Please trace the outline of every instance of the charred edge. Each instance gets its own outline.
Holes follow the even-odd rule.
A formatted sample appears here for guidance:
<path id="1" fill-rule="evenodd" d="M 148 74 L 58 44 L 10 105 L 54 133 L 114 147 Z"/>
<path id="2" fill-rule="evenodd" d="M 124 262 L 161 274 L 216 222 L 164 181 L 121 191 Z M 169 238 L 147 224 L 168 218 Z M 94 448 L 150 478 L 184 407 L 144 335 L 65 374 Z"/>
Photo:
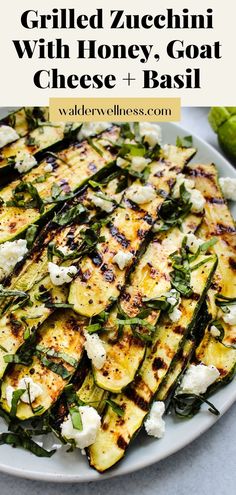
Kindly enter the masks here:
<path id="1" fill-rule="evenodd" d="M 91 253 L 89 257 L 90 257 L 91 260 L 95 266 L 100 267 L 102 264 L 103 260 L 101 255 L 96 251 L 95 251 Z"/>
<path id="2" fill-rule="evenodd" d="M 159 369 L 166 369 L 167 367 L 167 366 L 163 359 L 159 358 L 155 358 L 152 365 L 153 370 L 155 371 Z"/>
<path id="3" fill-rule="evenodd" d="M 110 228 L 110 232 L 112 236 L 113 237 L 114 237 L 121 246 L 126 248 L 129 246 L 130 242 L 125 236 L 125 235 L 120 232 L 119 231 L 114 225 L 111 225 Z"/>
<path id="4" fill-rule="evenodd" d="M 179 325 L 175 327 L 173 327 L 173 329 L 174 333 L 179 334 L 183 334 L 185 330 L 185 328 L 180 325 Z"/>
<path id="5" fill-rule="evenodd" d="M 201 168 L 202 167 L 198 167 L 192 168 L 186 167 L 186 170 L 185 170 L 188 174 L 188 175 L 196 177 L 201 177 L 206 178 L 215 183 L 215 177 L 214 173 L 208 172 Z"/>
<path id="6" fill-rule="evenodd" d="M 230 267 L 234 270 L 236 270 L 236 259 L 235 259 L 231 257 L 229 259 L 229 263 Z"/>
<path id="7" fill-rule="evenodd" d="M 205 197 L 205 198 L 208 203 L 215 204 L 225 204 L 225 202 L 223 198 L 209 197 Z"/>
<path id="8" fill-rule="evenodd" d="M 22 331 L 23 327 L 22 323 L 17 320 L 12 313 L 9 316 L 9 321 L 12 333 L 16 338 L 20 333 Z"/>
<path id="9" fill-rule="evenodd" d="M 195 301 L 198 301 L 200 299 L 200 295 L 198 293 L 194 292 L 187 298 Z"/>
<path id="10" fill-rule="evenodd" d="M 226 233 L 236 233 L 236 229 L 233 227 L 225 225 L 221 223 L 217 223 L 215 230 L 215 234 L 218 235 L 220 235 Z"/>
<path id="11" fill-rule="evenodd" d="M 126 449 L 128 445 L 128 444 L 124 438 L 120 435 L 117 440 L 117 444 L 120 449 L 125 450 L 126 450 Z"/>

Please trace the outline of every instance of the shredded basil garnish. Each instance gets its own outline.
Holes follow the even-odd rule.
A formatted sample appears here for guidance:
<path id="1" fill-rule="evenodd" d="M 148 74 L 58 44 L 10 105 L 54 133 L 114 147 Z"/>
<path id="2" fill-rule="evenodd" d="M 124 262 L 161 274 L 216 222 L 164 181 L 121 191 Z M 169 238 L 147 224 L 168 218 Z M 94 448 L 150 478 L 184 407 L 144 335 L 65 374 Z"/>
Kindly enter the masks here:
<path id="1" fill-rule="evenodd" d="M 13 392 L 12 396 L 11 407 L 10 411 L 10 415 L 14 417 L 16 416 L 17 408 L 18 403 L 21 397 L 25 392 L 25 389 L 17 389 Z"/>
<path id="2" fill-rule="evenodd" d="M 116 402 L 111 399 L 106 399 L 106 401 L 105 401 L 107 405 L 109 405 L 112 409 L 119 417 L 123 417 L 124 415 L 124 411 Z"/>
<path id="3" fill-rule="evenodd" d="M 58 352 L 51 348 L 46 348 L 40 344 L 36 346 L 36 351 L 40 351 L 39 352 L 44 354 L 49 357 L 60 358 L 64 361 L 69 364 L 73 367 L 76 368 L 78 364 L 78 361 L 74 358 L 66 353 L 62 352 Z"/>
<path id="4" fill-rule="evenodd" d="M 11 200 L 6 202 L 6 206 L 14 206 L 27 209 L 28 208 L 35 208 L 39 209 L 39 212 L 42 213 L 44 212 L 44 202 L 34 185 L 30 182 L 25 182 L 21 181 L 16 187 L 14 191 L 13 190 L 13 195 Z M 26 199 L 25 193 L 29 195 L 31 199 Z"/>
<path id="5" fill-rule="evenodd" d="M 184 393 L 182 394 L 178 394 L 173 397 L 172 402 L 175 412 L 178 416 L 185 417 L 192 417 L 199 409 L 202 403 L 206 403 L 210 406 L 208 410 L 213 414 L 217 416 L 221 414 L 216 407 L 202 395 L 199 395 L 191 393 Z"/>
<path id="6" fill-rule="evenodd" d="M 30 250 L 32 247 L 35 240 L 37 234 L 38 226 L 36 225 L 32 225 L 27 229 L 25 238 L 27 243 L 27 248 Z"/>
<path id="7" fill-rule="evenodd" d="M 176 142 L 176 146 L 178 147 L 185 148 L 189 148 L 193 146 L 193 139 L 191 135 L 190 135 L 182 138 L 178 136 L 177 135 Z"/>
<path id="8" fill-rule="evenodd" d="M 53 219 L 53 220 L 57 225 L 64 226 L 69 224 L 73 221 L 78 221 L 82 222 L 86 221 L 88 212 L 87 211 L 87 210 L 83 205 L 79 204 L 64 212 L 56 214 Z"/>

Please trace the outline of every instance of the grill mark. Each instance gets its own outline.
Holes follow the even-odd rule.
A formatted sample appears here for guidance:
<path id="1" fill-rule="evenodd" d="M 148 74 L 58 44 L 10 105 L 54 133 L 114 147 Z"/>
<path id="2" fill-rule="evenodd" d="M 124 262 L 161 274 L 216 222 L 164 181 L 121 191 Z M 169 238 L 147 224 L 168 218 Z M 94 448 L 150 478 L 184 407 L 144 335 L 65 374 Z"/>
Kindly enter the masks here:
<path id="1" fill-rule="evenodd" d="M 154 175 L 154 177 L 163 177 L 164 173 L 164 171 L 163 170 L 156 172 Z"/>
<path id="2" fill-rule="evenodd" d="M 98 267 L 102 265 L 103 260 L 101 255 L 96 251 L 90 254 L 90 258 L 94 265 Z"/>
<path id="3" fill-rule="evenodd" d="M 134 404 L 144 411 L 148 411 L 149 409 L 149 402 L 144 399 L 138 395 L 134 388 L 130 388 L 132 387 L 128 388 L 127 389 L 125 392 L 126 397 L 134 402 Z"/>
<path id="4" fill-rule="evenodd" d="M 236 270 L 236 259 L 235 259 L 231 257 L 229 259 L 229 263 L 230 267 L 234 270 Z"/>
<path id="5" fill-rule="evenodd" d="M 200 295 L 198 293 L 194 292 L 189 296 L 189 299 L 191 299 L 195 301 L 198 301 L 200 297 Z"/>
<path id="6" fill-rule="evenodd" d="M 215 204 L 225 204 L 225 202 L 223 198 L 209 197 L 205 197 L 205 198 L 208 203 Z"/>
<path id="7" fill-rule="evenodd" d="M 19 337 L 18 336 L 22 329 L 22 323 L 21 323 L 16 319 L 15 318 L 13 314 L 10 314 L 9 317 L 9 321 L 11 328 L 12 333 L 15 337 Z"/>
<path id="8" fill-rule="evenodd" d="M 106 281 L 112 283 L 115 279 L 116 278 L 115 275 L 111 269 L 109 269 L 104 271 L 103 272 L 103 276 Z"/>
<path id="9" fill-rule="evenodd" d="M 118 228 L 113 225 L 111 225 L 110 228 L 110 232 L 112 236 L 113 237 L 114 237 L 121 246 L 126 248 L 129 246 L 130 242 L 125 236 L 125 235 L 120 232 L 119 232 Z"/>
<path id="10" fill-rule="evenodd" d="M 173 328 L 174 333 L 179 334 L 183 334 L 185 329 L 180 325 L 177 326 Z"/>
<path id="11" fill-rule="evenodd" d="M 214 178 L 214 174 L 210 173 L 212 172 L 207 172 L 200 168 L 196 168 L 192 169 L 191 168 L 187 169 L 187 171 L 190 176 L 201 177 L 207 178 L 214 183 L 215 182 Z"/>
<path id="12" fill-rule="evenodd" d="M 233 227 L 225 225 L 221 223 L 217 223 L 215 230 L 215 234 L 218 235 L 225 233 L 236 233 L 236 229 Z"/>
<path id="13" fill-rule="evenodd" d="M 131 298 L 131 295 L 127 292 L 123 292 L 121 295 L 121 299 L 125 301 L 129 302 Z"/>
<path id="14" fill-rule="evenodd" d="M 90 278 L 91 274 L 91 271 L 89 270 L 85 270 L 83 273 L 80 267 L 78 271 L 78 276 L 80 277 L 81 281 L 86 282 L 88 282 L 86 281 Z"/>
<path id="15" fill-rule="evenodd" d="M 96 172 L 97 170 L 97 166 L 93 163 L 89 163 L 88 165 L 88 169 L 93 172 Z"/>
<path id="16" fill-rule="evenodd" d="M 163 359 L 162 359 L 158 357 L 159 358 L 155 358 L 152 365 L 153 370 L 155 371 L 159 369 L 166 369 L 167 367 L 167 366 Z"/>
<path id="17" fill-rule="evenodd" d="M 125 450 L 126 450 L 126 449 L 128 445 L 128 444 L 124 438 L 123 439 L 122 435 L 120 435 L 117 440 L 117 444 L 120 449 Z"/>
<path id="18" fill-rule="evenodd" d="M 146 213 L 144 217 L 143 216 L 143 220 L 149 225 L 152 225 L 152 218 L 150 214 Z"/>

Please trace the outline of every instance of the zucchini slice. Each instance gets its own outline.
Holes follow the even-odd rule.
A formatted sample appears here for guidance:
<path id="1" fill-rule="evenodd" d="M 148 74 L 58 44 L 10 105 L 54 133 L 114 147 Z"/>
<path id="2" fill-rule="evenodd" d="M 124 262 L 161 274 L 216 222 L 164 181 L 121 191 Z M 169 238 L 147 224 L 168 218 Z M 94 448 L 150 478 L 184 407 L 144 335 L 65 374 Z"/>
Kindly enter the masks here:
<path id="1" fill-rule="evenodd" d="M 97 440 L 89 449 L 89 454 L 90 464 L 100 472 L 107 470 L 119 461 L 124 455 L 126 450 L 132 439 L 141 427 L 153 400 L 162 382 L 166 375 L 177 352 L 182 346 L 185 339 L 194 326 L 198 314 L 212 278 L 217 262 L 217 257 L 203 255 L 198 258 L 199 262 L 205 260 L 205 263 L 191 273 L 191 283 L 194 298 L 183 298 L 180 307 L 182 314 L 181 319 L 176 323 L 171 323 L 168 316 L 164 316 L 157 328 L 154 340 L 152 345 L 149 349 L 138 374 L 133 383 L 127 388 L 123 394 L 118 394 L 115 400 L 119 407 L 123 408 L 124 414 L 122 418 L 118 418 L 112 407 L 108 407 L 103 418 L 102 427 L 98 434 Z"/>
<path id="2" fill-rule="evenodd" d="M 235 371 L 236 365 L 236 348 L 231 347 L 224 344 L 211 335 L 209 332 L 206 332 L 201 342 L 197 348 L 195 352 L 195 358 L 200 362 L 206 365 L 214 365 L 218 369 L 220 373 L 219 377 L 214 385 L 215 386 L 226 383 L 233 377 Z"/>
<path id="3" fill-rule="evenodd" d="M 107 309 L 118 297 L 121 290 L 124 285 L 127 273 L 132 266 L 144 241 L 151 229 L 154 222 L 158 216 L 158 210 L 164 200 L 163 195 L 169 192 L 177 173 L 181 171 L 186 162 L 186 151 L 182 152 L 180 149 L 176 148 L 176 155 L 178 155 L 177 165 L 168 161 L 168 159 L 152 163 L 150 167 L 151 171 L 146 184 L 153 186 L 157 193 L 156 198 L 148 203 L 143 204 L 142 208 L 128 199 L 130 191 L 134 191 L 137 186 L 141 183 L 137 181 L 126 190 L 121 204 L 110 217 L 109 224 L 105 226 L 101 229 L 101 236 L 104 237 L 104 241 L 98 244 L 95 256 L 86 257 L 82 260 L 78 277 L 74 279 L 70 287 L 69 302 L 73 305 L 76 312 L 87 317 L 92 317 Z M 133 255 L 133 259 L 129 263 L 123 271 L 112 261 L 115 254 L 120 250 Z M 190 159 L 195 151 L 188 149 L 188 158 Z"/>
<path id="4" fill-rule="evenodd" d="M 17 133 L 19 137 L 23 137 L 27 134 L 32 130 L 37 127 L 39 122 L 44 122 L 49 120 L 49 107 L 23 107 L 16 111 L 11 113 L 4 118 L 0 120 L 0 125 L 6 125 L 14 128 Z"/>
<path id="5" fill-rule="evenodd" d="M 99 370 L 93 368 L 95 380 L 98 386 L 115 393 L 121 392 L 133 379 L 144 357 L 147 342 L 145 340 L 145 327 L 139 326 L 139 333 L 144 336 L 142 341 L 139 336 L 135 336 L 130 325 L 124 325 L 122 336 L 117 337 L 115 343 L 113 334 L 117 335 L 118 330 L 118 326 L 116 322 L 120 311 L 126 314 L 128 318 L 134 318 L 142 309 L 145 310 L 145 303 L 142 302 L 144 298 L 157 298 L 162 296 L 171 289 L 170 273 L 172 269 L 169 256 L 181 246 L 184 234 L 195 231 L 201 221 L 201 217 L 190 214 L 182 224 L 181 229 L 175 228 L 167 233 L 157 234 L 148 246 L 146 251 L 132 273 L 130 283 L 123 292 L 118 306 L 112 312 L 105 326 L 105 331 L 100 334 L 106 350 L 106 361 L 103 367 Z M 146 319 L 149 324 L 156 325 L 160 312 L 159 310 L 154 310 Z"/>
<path id="6" fill-rule="evenodd" d="M 30 366 L 18 365 L 13 365 L 5 377 L 2 383 L 2 395 L 1 402 L 4 409 L 9 412 L 10 410 L 6 400 L 6 389 L 10 386 L 17 389 L 19 380 L 27 376 L 31 377 L 42 389 L 42 394 L 31 404 L 29 404 L 19 401 L 17 408 L 16 415 L 19 419 L 24 420 L 29 418 L 35 415 L 44 413 L 58 398 L 66 384 L 70 381 L 71 377 L 79 363 L 83 353 L 83 348 L 84 338 L 82 330 L 83 326 L 76 315 L 70 310 L 55 312 L 40 328 L 35 349 Z"/>
<path id="7" fill-rule="evenodd" d="M 220 187 L 218 183 L 218 174 L 214 164 L 200 165 L 188 166 L 189 175 L 194 178 L 196 187 L 201 191 L 206 201 L 204 219 L 200 231 L 200 235 L 207 240 L 213 236 L 217 236 L 217 243 L 212 247 L 212 251 L 217 255 L 219 260 L 212 287 L 208 294 L 209 310 L 212 314 L 213 319 L 218 319 L 223 327 L 224 331 L 223 343 L 230 346 L 236 344 L 236 325 L 227 325 L 222 318 L 223 314 L 215 304 L 215 295 L 220 294 L 224 296 L 232 298 L 236 297 L 236 231 L 235 224 L 229 209 L 223 198 Z"/>
<path id="8" fill-rule="evenodd" d="M 67 149 L 58 153 L 55 157 L 46 158 L 39 166 L 25 175 L 23 182 L 15 181 L 0 190 L 0 203 L 3 202 L 0 206 L 0 243 L 11 240 L 23 234 L 29 226 L 44 219 L 44 217 L 54 210 L 57 204 L 57 198 L 55 201 L 45 205 L 44 211 L 40 211 L 39 206 L 33 207 L 29 207 L 22 201 L 23 204 L 19 206 L 6 206 L 7 202 L 14 200 L 14 192 L 16 187 L 25 184 L 32 184 L 37 191 L 41 201 L 46 201 L 52 197 L 52 186 L 58 185 L 63 190 L 62 197 L 63 203 L 63 195 L 69 192 L 74 193 L 88 181 L 92 177 L 97 177 L 102 171 L 109 170 L 109 165 L 115 156 L 110 152 L 108 148 L 103 148 L 99 143 L 105 136 L 115 140 L 118 137 L 119 129 L 114 127 L 109 131 L 105 132 L 99 137 L 93 140 L 102 151 L 102 157 L 86 140 L 81 143 L 76 142 Z M 45 166 L 50 162 L 53 167 L 53 172 L 45 173 Z M 25 201 L 31 199 L 26 193 Z"/>

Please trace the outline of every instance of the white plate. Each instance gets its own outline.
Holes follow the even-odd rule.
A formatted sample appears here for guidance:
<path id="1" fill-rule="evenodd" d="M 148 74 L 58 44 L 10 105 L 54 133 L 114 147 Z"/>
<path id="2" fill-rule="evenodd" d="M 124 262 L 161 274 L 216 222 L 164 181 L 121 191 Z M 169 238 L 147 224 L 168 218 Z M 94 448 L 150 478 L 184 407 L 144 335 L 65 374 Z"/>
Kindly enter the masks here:
<path id="1" fill-rule="evenodd" d="M 159 440 L 152 439 L 140 434 L 126 454 L 124 460 L 113 469 L 105 474 L 101 475 L 89 467 L 86 459 L 78 451 L 68 455 L 62 448 L 51 459 L 38 458 L 29 453 L 19 449 L 13 449 L 5 445 L 0 447 L 0 470 L 7 473 L 32 479 L 61 482 L 76 482 L 95 481 L 139 470 L 166 457 L 179 450 L 192 441 L 209 428 L 216 422 L 217 417 L 208 412 L 207 408 L 202 407 L 201 412 L 190 420 L 178 420 L 170 416 L 166 417 L 166 433 L 163 439 Z M 198 152 L 192 161 L 200 163 L 215 162 L 221 175 L 236 177 L 236 171 L 219 153 L 202 140 L 194 136 L 194 145 L 198 148 Z M 212 396 L 212 401 L 222 414 L 231 406 L 236 398 L 236 384 L 235 380 Z M 163 142 L 175 143 L 177 135 L 186 136 L 190 132 L 177 125 L 170 123 L 162 124 L 163 132 Z M 236 206 L 233 209 L 236 216 Z"/>

